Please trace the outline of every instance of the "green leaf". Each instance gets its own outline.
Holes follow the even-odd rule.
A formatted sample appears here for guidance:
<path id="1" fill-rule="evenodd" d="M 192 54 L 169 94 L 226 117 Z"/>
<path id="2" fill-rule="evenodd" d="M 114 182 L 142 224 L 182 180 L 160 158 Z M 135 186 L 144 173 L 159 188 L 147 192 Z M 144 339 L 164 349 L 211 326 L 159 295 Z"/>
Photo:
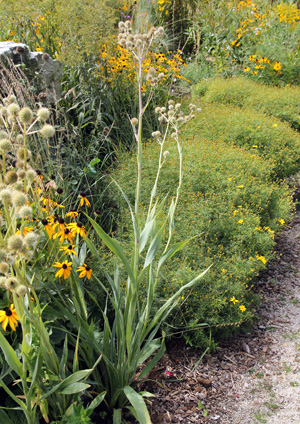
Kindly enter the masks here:
<path id="1" fill-rule="evenodd" d="M 0 409 L 0 422 L 4 424 L 14 424 L 6 413 L 6 412 L 2 410 L 4 409 Z"/>
<path id="2" fill-rule="evenodd" d="M 139 253 L 141 253 L 145 247 L 146 243 L 147 243 L 148 239 L 153 227 L 154 221 L 154 219 L 146 223 L 145 227 L 144 228 L 141 233 L 140 237 L 139 248 Z"/>
<path id="3" fill-rule="evenodd" d="M 19 376 L 22 378 L 23 373 L 22 369 L 22 365 L 17 356 L 15 352 L 6 339 L 2 333 L 0 331 L 0 346 L 4 354 L 6 361 L 8 364 L 17 374 Z"/>
<path id="4" fill-rule="evenodd" d="M 113 414 L 113 424 L 121 424 L 121 409 L 114 409 Z"/>
<path id="5" fill-rule="evenodd" d="M 100 394 L 98 394 L 96 398 L 88 405 L 87 410 L 92 411 L 99 406 L 104 399 L 106 395 L 107 392 L 103 392 Z"/>
<path id="6" fill-rule="evenodd" d="M 60 393 L 63 394 L 68 394 L 66 395 L 78 393 L 87 389 L 91 386 L 90 385 L 85 383 L 74 383 L 69 385 L 62 390 L 60 390 Z"/>
<path id="7" fill-rule="evenodd" d="M 186 240 L 186 241 L 176 243 L 168 249 L 166 253 L 161 257 L 158 263 L 158 271 L 162 265 L 169 259 L 173 257 L 177 252 L 183 249 L 190 240 Z"/>
<path id="8" fill-rule="evenodd" d="M 165 343 L 163 343 L 161 347 L 154 357 L 153 357 L 151 361 L 146 364 L 148 365 L 145 366 L 140 374 L 139 378 L 143 378 L 155 367 L 158 362 L 162 357 L 166 350 Z"/>
<path id="9" fill-rule="evenodd" d="M 134 389 L 129 386 L 124 386 L 123 390 L 126 396 L 133 407 L 136 413 L 138 420 L 140 424 L 151 424 L 151 421 L 150 416 L 145 403 L 143 399 Z"/>
<path id="10" fill-rule="evenodd" d="M 90 161 L 90 166 L 92 166 L 92 167 L 100 162 L 100 159 L 99 158 L 95 158 Z"/>
<path id="11" fill-rule="evenodd" d="M 112 238 L 107 234 L 105 232 L 93 219 L 86 215 L 93 226 L 96 232 L 101 239 L 108 248 L 117 256 L 118 256 L 126 268 L 128 275 L 133 282 L 135 279 L 133 273 L 133 272 L 122 248 L 118 242 Z"/>
<path id="12" fill-rule="evenodd" d="M 153 260 L 160 246 L 162 237 L 165 227 L 165 223 L 163 223 L 163 224 L 157 232 L 155 236 L 151 242 L 146 256 L 144 266 L 143 268 L 145 269 Z"/>

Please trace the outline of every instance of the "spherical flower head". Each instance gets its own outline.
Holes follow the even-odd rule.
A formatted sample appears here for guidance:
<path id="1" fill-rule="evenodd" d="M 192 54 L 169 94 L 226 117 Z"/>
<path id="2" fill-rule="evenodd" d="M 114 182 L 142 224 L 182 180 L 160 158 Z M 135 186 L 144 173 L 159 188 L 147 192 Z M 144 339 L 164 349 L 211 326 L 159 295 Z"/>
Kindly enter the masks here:
<path id="1" fill-rule="evenodd" d="M 26 177 L 27 179 L 30 183 L 33 182 L 37 175 L 35 171 L 33 169 L 29 169 L 31 170 L 26 171 Z"/>
<path id="2" fill-rule="evenodd" d="M 16 190 L 20 190 L 19 191 L 24 189 L 24 183 L 22 181 L 17 181 L 14 185 L 14 187 Z"/>
<path id="3" fill-rule="evenodd" d="M 0 132 L 0 140 L 7 138 L 6 139 L 9 137 L 7 132 L 2 130 Z"/>
<path id="4" fill-rule="evenodd" d="M 29 124 L 32 122 L 33 118 L 33 113 L 29 107 L 23 107 L 19 112 L 19 120 L 24 124 Z"/>
<path id="5" fill-rule="evenodd" d="M 34 252 L 25 246 L 24 247 L 20 253 L 22 253 L 22 254 L 26 260 L 31 260 L 33 258 Z"/>
<path id="6" fill-rule="evenodd" d="M 24 238 L 24 243 L 25 241 L 26 246 L 30 247 L 34 247 L 38 241 L 39 237 L 36 233 L 32 232 L 30 232 L 26 234 Z"/>
<path id="7" fill-rule="evenodd" d="M 16 288 L 15 292 L 20 296 L 21 295 L 27 294 L 26 293 L 27 290 L 25 285 L 21 284 Z"/>
<path id="8" fill-rule="evenodd" d="M 23 249 L 24 245 L 23 239 L 22 236 L 16 234 L 11 236 L 8 239 L 7 246 L 9 250 L 16 251 L 20 251 Z"/>
<path id="9" fill-rule="evenodd" d="M 9 265 L 5 262 L 1 262 L 0 265 L 0 273 L 3 274 L 7 274 L 9 270 Z"/>
<path id="10" fill-rule="evenodd" d="M 6 261 L 7 258 L 9 254 L 5 249 L 0 249 L 0 261 L 2 262 Z"/>
<path id="11" fill-rule="evenodd" d="M 135 117 L 131 119 L 131 122 L 132 126 L 136 126 L 138 123 L 138 119 Z"/>
<path id="12" fill-rule="evenodd" d="M 6 289 L 6 277 L 2 276 L 0 278 L 0 288 Z"/>
<path id="13" fill-rule="evenodd" d="M 0 139 L 0 149 L 2 153 L 5 153 L 10 151 L 12 147 L 10 140 L 5 138 L 1 138 L 3 139 Z"/>
<path id="14" fill-rule="evenodd" d="M 124 28 L 125 28 L 125 25 L 123 21 L 120 21 L 118 24 L 119 29 Z"/>
<path id="15" fill-rule="evenodd" d="M 50 118 L 50 112 L 48 108 L 43 107 L 41 108 L 37 111 L 37 115 L 40 120 L 45 121 Z"/>
<path id="16" fill-rule="evenodd" d="M 9 104 L 10 103 L 16 103 L 17 99 L 15 95 L 10 95 L 7 100 Z"/>
<path id="17" fill-rule="evenodd" d="M 8 115 L 8 111 L 6 107 L 1 107 L 0 112 L 0 113 L 2 117 L 6 117 Z"/>
<path id="18" fill-rule="evenodd" d="M 10 116 L 15 117 L 16 117 L 20 110 L 20 108 L 18 104 L 16 103 L 11 103 L 8 107 L 8 112 Z"/>
<path id="19" fill-rule="evenodd" d="M 21 207 L 18 212 L 18 216 L 23 219 L 28 219 L 32 218 L 33 212 L 32 208 L 30 206 L 26 205 L 25 205 Z"/>
<path id="20" fill-rule="evenodd" d="M 11 276 L 7 278 L 5 284 L 6 289 L 12 291 L 16 291 L 16 290 L 20 284 L 17 278 L 12 276 Z"/>
<path id="21" fill-rule="evenodd" d="M 18 149 L 17 153 L 17 157 L 19 160 L 20 161 L 25 161 L 25 157 L 26 155 L 26 160 L 30 159 L 31 157 L 31 153 L 27 148 L 23 147 L 22 147 Z"/>
<path id="22" fill-rule="evenodd" d="M 50 138 L 54 136 L 55 134 L 55 130 L 53 126 L 48 124 L 45 124 L 40 131 L 42 135 L 46 138 Z"/>
<path id="23" fill-rule="evenodd" d="M 7 189 L 2 189 L 0 192 L 0 198 L 3 203 L 7 204 L 11 204 L 12 198 L 12 191 L 10 189 L 6 188 Z"/>
<path id="24" fill-rule="evenodd" d="M 18 176 L 16 172 L 12 170 L 10 171 L 8 171 L 5 176 L 5 180 L 7 183 L 8 184 L 13 184 L 17 182 L 18 178 Z"/>
<path id="25" fill-rule="evenodd" d="M 12 201 L 13 205 L 17 208 L 19 208 L 25 205 L 26 205 L 28 199 L 26 195 L 23 193 L 19 191 L 15 190 L 12 194 Z"/>
<path id="26" fill-rule="evenodd" d="M 25 169 L 19 169 L 17 173 L 18 177 L 23 180 L 24 179 L 26 175 L 26 171 L 23 170 Z"/>
<path id="27" fill-rule="evenodd" d="M 22 134 L 18 134 L 16 138 L 17 143 L 22 144 L 24 141 L 24 136 Z"/>

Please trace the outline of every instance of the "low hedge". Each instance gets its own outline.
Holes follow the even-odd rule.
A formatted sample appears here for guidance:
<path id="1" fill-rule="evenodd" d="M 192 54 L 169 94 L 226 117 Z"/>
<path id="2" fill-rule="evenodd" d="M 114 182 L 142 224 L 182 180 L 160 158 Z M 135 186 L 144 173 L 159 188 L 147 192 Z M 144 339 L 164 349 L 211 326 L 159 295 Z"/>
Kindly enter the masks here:
<path id="1" fill-rule="evenodd" d="M 200 119 L 187 129 L 188 136 L 197 135 L 213 141 L 217 139 L 223 140 L 227 143 L 245 147 L 251 150 L 252 154 L 258 154 L 268 159 L 272 159 L 274 163 L 274 178 L 281 179 L 300 172 L 300 135 L 285 123 L 273 117 L 267 116 L 259 112 L 252 109 L 240 108 L 232 105 L 212 104 L 205 103 Z"/>
<path id="2" fill-rule="evenodd" d="M 287 122 L 293 128 L 299 130 L 300 126 L 299 100 L 300 96 L 300 87 L 290 87 L 288 86 L 281 88 L 266 85 L 256 82 L 244 77 L 230 78 L 232 79 L 217 78 L 210 80 L 202 81 L 192 87 L 192 93 L 197 96 L 204 96 L 203 99 L 208 102 L 217 102 L 227 104 L 231 104 L 242 107 L 248 107 L 275 117 Z"/>
<path id="3" fill-rule="evenodd" d="M 157 303 L 161 303 L 181 285 L 185 283 L 202 270 L 213 264 L 212 268 L 193 290 L 186 294 L 180 306 L 169 319 L 166 328 L 169 334 L 178 331 L 183 327 L 191 331 L 184 332 L 186 338 L 192 343 L 199 346 L 208 343 L 208 335 L 211 330 L 214 336 L 230 333 L 242 323 L 252 322 L 256 299 L 251 289 L 253 279 L 273 256 L 274 234 L 290 216 L 292 205 L 291 195 L 288 189 L 283 183 L 279 184 L 271 180 L 274 165 L 272 161 L 263 159 L 240 147 L 230 146 L 221 141 L 212 142 L 194 134 L 188 133 L 184 143 L 184 182 L 176 216 L 175 241 L 198 236 L 192 239 L 184 250 L 164 270 L 160 283 Z M 159 196 L 169 194 L 170 199 L 175 193 L 178 176 L 178 161 L 175 144 L 169 141 L 167 147 L 170 153 L 169 158 L 163 168 L 159 184 Z M 112 175 L 122 187 L 131 202 L 134 202 L 136 175 L 136 159 L 133 155 L 122 156 L 122 161 Z M 158 146 L 151 143 L 145 146 L 141 200 L 147 205 L 155 175 L 158 155 Z M 117 191 L 112 193 L 120 208 L 117 236 L 126 245 L 128 234 L 127 229 L 130 225 L 130 217 L 121 195 Z M 108 266 L 113 266 L 110 262 L 110 255 L 102 251 Z M 206 322 L 210 327 L 208 331 L 199 325 Z M 247 309 L 243 313 L 239 306 L 243 305 Z M 230 300 L 234 297 L 238 300 L 236 304 Z"/>

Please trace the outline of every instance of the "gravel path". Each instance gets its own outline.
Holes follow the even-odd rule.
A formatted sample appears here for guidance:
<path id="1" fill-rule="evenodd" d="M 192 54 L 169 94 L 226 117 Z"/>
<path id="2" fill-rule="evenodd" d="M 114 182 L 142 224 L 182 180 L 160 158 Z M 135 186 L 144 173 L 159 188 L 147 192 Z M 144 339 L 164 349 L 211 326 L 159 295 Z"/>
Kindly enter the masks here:
<path id="1" fill-rule="evenodd" d="M 233 388 L 235 396 L 223 401 L 224 416 L 215 421 L 221 424 L 300 424 L 300 272 L 300 219 L 299 214 L 294 220 L 290 228 L 281 235 L 277 249 L 281 255 L 281 259 L 277 262 L 270 266 L 266 274 L 259 283 L 262 288 L 263 302 L 260 308 L 260 314 L 262 318 L 258 326 L 264 333 L 260 354 L 255 356 L 254 364 L 243 373 L 238 376 Z M 260 343 L 259 339 L 255 342 Z"/>

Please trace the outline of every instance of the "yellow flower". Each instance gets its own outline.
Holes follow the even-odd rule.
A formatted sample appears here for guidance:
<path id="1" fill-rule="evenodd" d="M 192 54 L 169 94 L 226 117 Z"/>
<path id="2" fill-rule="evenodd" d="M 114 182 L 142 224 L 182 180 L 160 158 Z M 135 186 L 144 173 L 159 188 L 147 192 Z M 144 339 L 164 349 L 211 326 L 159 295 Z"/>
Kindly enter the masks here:
<path id="1" fill-rule="evenodd" d="M 79 234 L 80 236 L 85 238 L 86 234 L 85 229 L 82 223 L 78 222 L 79 223 L 72 223 L 68 224 L 68 228 L 71 232 L 74 235 Z"/>
<path id="2" fill-rule="evenodd" d="M 89 201 L 86 196 L 86 193 L 85 192 L 81 192 L 80 195 L 80 207 L 84 206 L 85 203 L 87 207 L 90 207 L 91 205 Z"/>
<path id="3" fill-rule="evenodd" d="M 244 72 L 246 72 L 250 71 L 250 67 L 246 67 L 245 69 L 244 67 Z"/>
<path id="4" fill-rule="evenodd" d="M 74 249 L 74 245 L 63 245 L 65 246 L 61 246 L 60 251 L 64 251 L 65 254 L 71 255 L 71 253 L 75 255 L 73 256 L 77 256 L 77 255 Z"/>
<path id="5" fill-rule="evenodd" d="M 229 300 L 234 303 L 234 304 L 239 303 L 239 299 L 238 301 L 234 296 Z"/>
<path id="6" fill-rule="evenodd" d="M 283 219 L 279 219 L 279 222 L 282 226 L 285 222 L 285 220 Z"/>
<path id="7" fill-rule="evenodd" d="M 9 324 L 12 330 L 16 332 L 15 325 L 18 326 L 17 320 L 21 321 L 20 320 L 17 314 L 13 304 L 12 305 L 11 303 L 10 308 L 5 308 L 5 310 L 1 310 L 0 313 L 0 322 L 2 322 L 2 326 L 4 331 L 6 331 L 7 325 Z"/>
<path id="8" fill-rule="evenodd" d="M 56 262 L 53 266 L 59 269 L 55 275 L 55 277 L 60 277 L 58 278 L 64 277 L 64 279 L 66 279 L 70 276 L 71 272 L 72 262 L 68 262 L 68 260 L 63 261 L 65 262 L 59 263 L 61 262 Z"/>
<path id="9" fill-rule="evenodd" d="M 74 239 L 74 236 L 71 231 L 67 228 L 65 228 L 65 229 L 58 232 L 59 233 L 54 234 L 53 239 L 55 239 L 59 237 L 59 240 L 62 244 L 66 238 L 70 243 L 73 243 Z"/>
<path id="10" fill-rule="evenodd" d="M 247 311 L 246 310 L 245 306 L 241 305 L 240 304 L 239 309 L 243 312 Z"/>
<path id="11" fill-rule="evenodd" d="M 228 177 L 230 178 L 227 178 L 228 181 L 232 181 L 232 178 Z"/>
<path id="12" fill-rule="evenodd" d="M 92 271 L 90 267 L 85 264 L 82 264 L 84 265 L 77 268 L 77 272 L 80 272 L 79 278 L 82 278 L 86 276 L 88 280 L 89 279 L 91 278 Z"/>
<path id="13" fill-rule="evenodd" d="M 242 219 L 238 221 L 238 224 L 243 224 L 244 221 Z"/>
<path id="14" fill-rule="evenodd" d="M 259 260 L 264 264 L 266 264 L 267 261 L 264 256 L 256 255 L 256 259 Z"/>
<path id="15" fill-rule="evenodd" d="M 275 62 L 274 67 L 273 65 L 273 69 L 276 71 L 279 71 L 282 67 L 281 62 Z"/>
<path id="16" fill-rule="evenodd" d="M 70 217 L 71 219 L 78 218 L 79 214 L 78 211 L 74 210 L 71 210 L 67 213 L 66 213 L 65 217 Z"/>

